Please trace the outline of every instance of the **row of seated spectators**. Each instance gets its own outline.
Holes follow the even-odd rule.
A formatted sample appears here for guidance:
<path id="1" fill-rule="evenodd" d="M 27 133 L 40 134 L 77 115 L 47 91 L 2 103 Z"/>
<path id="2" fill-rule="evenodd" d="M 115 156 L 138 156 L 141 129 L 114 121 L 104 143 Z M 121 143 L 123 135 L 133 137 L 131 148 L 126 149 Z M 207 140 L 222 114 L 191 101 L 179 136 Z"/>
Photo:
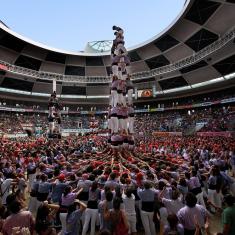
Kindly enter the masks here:
<path id="1" fill-rule="evenodd" d="M 228 110 L 224 109 L 220 110 L 216 110 L 216 111 L 212 113 L 212 118 L 210 119 L 208 119 L 207 124 L 200 130 L 203 131 L 221 131 L 234 130 L 235 128 L 235 112 L 229 112 Z"/>
<path id="2" fill-rule="evenodd" d="M 25 114 L 21 113 L 21 114 L 13 112 L 9 112 L 3 113 L 3 111 L 0 115 L 0 132 L 3 133 L 14 134 L 19 133 L 23 133 L 24 131 L 23 127 L 28 125 L 32 125 L 34 130 L 35 127 L 40 127 L 44 134 L 48 129 L 48 118 L 46 114 Z M 81 128 L 85 129 L 94 128 L 94 123 L 96 123 L 96 127 L 97 127 L 97 123 L 101 125 L 102 126 L 104 126 L 103 122 L 105 121 L 104 117 L 98 117 L 100 116 L 95 117 L 81 116 L 70 115 L 70 116 L 66 115 L 62 115 L 62 126 L 61 124 L 62 129 L 74 129 Z"/>
<path id="3" fill-rule="evenodd" d="M 168 111 L 153 113 L 137 113 L 135 116 L 135 131 L 137 134 L 142 133 L 148 135 L 155 131 L 172 132 L 180 132 L 184 131 L 188 128 L 195 128 L 197 123 L 204 123 L 204 127 L 200 131 L 234 131 L 235 112 L 233 111 L 233 107 L 228 106 L 226 107 L 217 106 L 214 107 L 203 109 L 186 110 Z M 45 133 L 48 128 L 47 114 L 20 114 L 12 112 L 2 112 L 0 115 L 0 131 L 3 133 L 18 133 L 23 132 L 22 124 L 31 124 L 35 127 L 40 126 Z M 86 129 L 98 127 L 102 129 L 106 127 L 107 116 L 103 115 L 89 116 L 91 115 L 62 115 L 62 129 L 73 129 L 82 128 Z"/>
<path id="4" fill-rule="evenodd" d="M 204 127 L 199 131 L 226 131 L 230 130 L 233 131 L 235 127 L 234 123 L 235 119 L 235 113 L 231 107 L 212 107 L 214 108 L 200 109 L 195 109 L 190 111 L 186 110 L 178 111 L 172 111 L 147 114 L 136 115 L 135 121 L 135 125 L 136 133 L 142 133 L 148 135 L 154 131 L 181 132 L 190 127 L 195 127 L 197 123 L 205 123 Z"/>

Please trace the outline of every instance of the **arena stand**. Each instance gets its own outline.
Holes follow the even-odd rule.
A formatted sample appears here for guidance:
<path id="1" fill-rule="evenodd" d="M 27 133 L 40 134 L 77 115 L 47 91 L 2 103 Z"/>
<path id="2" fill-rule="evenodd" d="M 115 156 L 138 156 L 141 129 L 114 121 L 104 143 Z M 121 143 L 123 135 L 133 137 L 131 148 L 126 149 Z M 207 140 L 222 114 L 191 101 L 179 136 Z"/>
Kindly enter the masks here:
<path id="1" fill-rule="evenodd" d="M 155 205 L 150 214 L 157 216 L 157 220 L 151 220 L 153 229 L 160 232 L 169 230 L 169 223 L 176 214 L 179 219 L 178 230 L 182 231 L 184 224 L 181 218 L 185 205 L 194 202 L 193 207 L 204 213 L 208 213 L 210 224 L 214 223 L 224 206 L 222 198 L 229 203 L 235 195 L 234 164 L 234 125 L 235 109 L 233 92 L 221 92 L 213 95 L 196 96 L 171 102 L 166 100 L 160 108 L 156 105 L 146 106 L 147 101 L 143 99 L 143 104 L 136 103 L 135 122 L 135 146 L 132 152 L 123 147 L 117 155 L 110 147 L 107 136 L 107 111 L 102 106 L 95 109 L 85 105 L 79 109 L 73 106 L 66 108 L 62 111 L 62 128 L 65 136 L 60 140 L 48 140 L 46 133 L 48 129 L 47 112 L 45 106 L 30 106 L 30 102 L 21 106 L 13 100 L 1 100 L 0 131 L 2 135 L 0 144 L 2 189 L 8 184 L 11 190 L 4 192 L 2 199 L 2 219 L 6 218 L 5 204 L 10 205 L 9 210 L 17 214 L 11 207 L 19 205 L 24 209 L 21 216 L 31 216 L 31 222 L 23 225 L 30 229 L 34 228 L 39 234 L 43 234 L 42 227 L 53 234 L 62 234 L 73 222 L 67 219 L 70 215 L 67 210 L 75 204 L 81 206 L 71 213 L 85 214 L 93 186 L 99 195 L 97 209 L 92 209 L 99 218 L 99 228 L 101 232 L 108 228 L 106 222 L 113 223 L 105 205 L 114 197 L 113 201 L 118 204 L 122 201 L 120 205 L 128 219 L 130 209 L 134 215 L 136 228 L 132 227 L 133 231 L 138 231 L 138 234 L 144 234 L 144 230 L 148 230 L 142 220 L 143 209 L 135 206 L 140 201 L 144 202 L 144 197 L 141 192 L 148 192 L 148 196 L 155 195 L 150 204 Z M 53 216 L 49 223 L 43 222 L 47 214 L 40 215 L 40 212 L 48 209 L 59 216 Z M 64 189 L 74 199 L 68 206 Z M 216 225 L 205 230 L 221 231 L 221 227 Z M 195 223 L 190 228 L 193 232 L 199 226 Z M 213 189 L 210 182 L 216 182 L 217 191 Z M 82 224 L 83 217 L 77 216 L 77 221 Z M 44 184 L 48 185 L 46 191 L 41 191 Z M 198 187 L 193 187 L 191 183 L 197 181 Z M 9 201 L 11 197 L 15 197 L 13 205 Z M 186 131 L 189 127 L 195 131 L 190 133 Z M 3 230 L 7 228 L 4 221 Z M 31 130 L 30 136 L 26 131 Z M 83 228 L 81 224 L 79 230 Z"/>
<path id="2" fill-rule="evenodd" d="M 133 235 L 178 234 L 183 235 L 214 234 L 235 235 L 235 228 L 231 214 L 235 212 L 235 146 L 234 135 L 235 97 L 234 88 L 235 80 L 234 29 L 235 5 L 233 0 L 191 0 L 185 2 L 184 8 L 173 24 L 151 40 L 128 50 L 132 71 L 131 75 L 134 86 L 135 132 L 135 143 L 132 151 L 121 143 L 118 152 L 114 152 L 107 137 L 107 111 L 110 92 L 111 68 L 110 52 L 102 52 L 95 54 L 62 51 L 39 44 L 21 36 L 0 22 L 0 179 L 1 183 L 0 230 L 4 235 L 21 234 L 62 234 L 85 234 L 88 226 L 92 235 L 97 234 L 128 234 L 127 227 Z M 47 139 L 48 121 L 48 110 L 47 103 L 52 91 L 52 84 L 55 80 L 57 94 L 63 106 L 62 112 L 62 139 Z M 123 229 L 123 225 L 117 218 L 121 218 L 129 225 Z M 91 224 L 84 222 L 91 220 Z"/>
<path id="3" fill-rule="evenodd" d="M 159 132 L 185 132 L 186 129 L 193 129 L 193 133 L 200 131 L 204 132 L 213 131 L 211 132 L 234 131 L 234 104 L 235 98 L 233 95 L 233 89 L 223 90 L 223 91 L 202 96 L 193 96 L 193 97 L 177 99 L 170 103 L 169 101 L 166 102 L 162 101 L 161 103 L 162 108 L 153 107 L 152 103 L 147 109 L 147 105 L 143 104 L 136 103 L 136 112 L 135 116 L 136 122 L 135 127 L 137 135 L 142 130 L 148 134 L 158 131 Z M 0 108 L 2 111 L 0 115 L 1 125 L 1 133 L 10 134 L 24 133 L 22 125 L 32 124 L 34 127 L 37 126 L 42 128 L 44 134 L 48 126 L 46 110 L 42 108 L 46 107 L 32 106 L 28 103 L 24 104 L 18 104 L 17 101 L 11 100 L 6 101 L 2 100 L 0 103 Z M 105 110 L 105 106 L 98 107 L 91 111 L 91 107 L 87 106 L 82 106 L 78 109 L 72 106 L 68 107 L 68 111 L 62 111 L 62 129 L 72 129 L 93 131 L 95 122 L 95 128 L 106 129 L 107 127 L 107 111 Z M 17 120 L 14 126 L 11 125 L 14 120 Z M 143 128 L 147 122 L 148 124 L 147 128 Z"/>

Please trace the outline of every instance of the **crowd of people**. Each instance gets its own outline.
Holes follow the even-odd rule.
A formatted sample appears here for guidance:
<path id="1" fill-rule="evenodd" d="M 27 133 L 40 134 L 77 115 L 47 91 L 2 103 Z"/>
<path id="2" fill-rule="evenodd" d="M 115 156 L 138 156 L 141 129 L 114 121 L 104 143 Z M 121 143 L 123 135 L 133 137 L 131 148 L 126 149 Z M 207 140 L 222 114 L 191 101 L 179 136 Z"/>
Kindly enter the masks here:
<path id="1" fill-rule="evenodd" d="M 0 166 L 1 189 L 0 230 L 4 235 L 17 234 L 65 234 L 69 235 L 86 234 L 137 234 L 153 235 L 158 233 L 166 235 L 175 234 L 201 234 L 201 232 L 212 234 L 210 230 L 227 235 L 235 234 L 234 220 L 235 208 L 235 182 L 233 176 L 235 176 L 235 143 L 233 138 L 215 137 L 150 137 L 148 141 L 141 139 L 132 152 L 120 147 L 119 152 L 114 151 L 110 148 L 106 137 L 94 134 L 84 136 L 64 138 L 52 141 L 45 138 L 23 138 L 15 140 L 1 139 L 0 146 L 1 159 Z M 219 231 L 214 231 L 211 225 L 216 215 L 221 215 L 221 227 Z"/>
<path id="2" fill-rule="evenodd" d="M 45 114 L 20 113 L 7 112 L 3 113 L 0 113 L 0 133 L 11 134 L 25 133 L 23 126 L 32 126 L 35 131 L 35 127 L 39 127 L 42 131 L 42 133 L 46 133 L 48 130 L 48 116 Z M 100 116 L 74 115 L 62 115 L 61 128 L 64 129 L 92 129 L 97 128 L 97 124 L 96 126 L 94 126 L 94 122 L 98 124 L 100 128 L 104 128 L 108 125 L 105 125 L 105 118 Z M 14 123 L 14 125 L 11 124 Z"/>
<path id="3" fill-rule="evenodd" d="M 200 131 L 234 131 L 235 127 L 235 113 L 233 108 L 229 106 L 223 107 L 219 106 L 207 108 L 189 110 L 184 110 L 144 113 L 136 113 L 132 115 L 135 122 L 131 122 L 134 124 L 134 131 L 131 127 L 131 132 L 139 133 L 143 132 L 150 136 L 153 131 L 169 132 L 184 132 L 188 127 L 194 128 L 199 123 L 203 123 L 204 125 Z M 24 133 L 22 125 L 32 124 L 33 127 L 41 127 L 43 134 L 48 130 L 48 122 L 46 114 L 23 113 L 3 112 L 0 115 L 0 132 L 9 134 Z M 95 128 L 105 129 L 108 128 L 107 119 L 107 114 L 93 115 L 85 115 L 67 114 L 60 117 L 62 118 L 61 125 L 61 129 L 86 129 L 93 128 L 92 122 L 96 124 Z M 13 121 L 15 125 L 12 125 Z"/>
<path id="4" fill-rule="evenodd" d="M 203 124 L 201 129 L 198 131 L 205 131 L 203 132 L 212 131 L 234 131 L 235 127 L 234 121 L 235 119 L 235 114 L 234 110 L 229 107 L 215 107 L 211 108 L 196 109 L 176 111 L 171 111 L 155 113 L 147 113 L 139 115 L 136 115 L 135 119 L 136 123 L 136 132 L 140 132 L 144 130 L 149 136 L 153 131 L 178 132 L 184 132 L 187 128 L 192 127 L 190 128 L 195 128 L 197 124 Z M 148 125 L 146 126 L 146 122 Z"/>
<path id="5" fill-rule="evenodd" d="M 49 129 L 48 125 L 48 115 L 44 113 L 17 113 L 5 111 L 0 114 L 0 189 L 0 232 L 4 235 L 55 235 L 84 235 L 88 234 L 111 235 L 143 234 L 148 235 L 212 235 L 216 234 L 235 235 L 235 142 L 233 137 L 198 137 L 196 131 L 208 132 L 234 131 L 234 106 L 217 104 L 207 107 L 151 111 L 150 107 L 143 113 L 134 111 L 132 96 L 133 88 L 128 82 L 128 77 L 122 80 L 123 73 L 119 73 L 123 65 L 120 61 L 111 65 L 117 77 L 113 79 L 109 113 L 88 113 L 80 115 L 70 113 L 54 116 L 54 104 L 49 107 Z M 89 133 L 77 136 L 73 135 L 52 139 L 48 138 L 48 129 L 53 133 L 54 119 L 59 117 L 58 124 L 62 131 L 66 129 L 90 129 Z M 25 127 L 31 128 L 33 136 L 11 139 L 6 134 L 24 133 Z M 123 29 L 117 28 L 116 36 L 119 41 L 114 50 L 123 50 Z M 131 91 L 127 100 L 125 99 L 126 89 L 120 90 L 120 84 L 124 84 L 123 88 L 129 87 Z M 40 127 L 41 132 L 37 136 L 36 127 Z M 195 132 L 188 134 L 189 128 Z M 168 133 L 174 133 L 173 137 Z"/>
<path id="6" fill-rule="evenodd" d="M 155 101 L 147 100 L 139 103 L 135 103 L 136 109 L 142 109 L 149 105 L 150 108 L 156 108 L 161 107 L 168 108 L 172 108 L 180 106 L 191 105 L 207 102 L 218 102 L 224 99 L 230 99 L 234 97 L 234 87 L 229 88 L 213 92 L 209 92 L 202 94 L 190 96 L 183 97 L 172 99 L 167 100 Z M 28 109 L 32 110 L 37 111 L 47 110 L 47 103 L 45 102 L 37 103 L 35 106 L 35 102 L 31 101 L 17 100 L 12 100 L 0 98 L 0 107 L 4 108 L 5 107 L 15 108 Z M 108 109 L 108 104 L 101 104 L 97 105 L 91 104 L 84 104 L 80 105 L 76 104 L 67 104 L 63 106 L 63 111 L 103 111 Z"/>

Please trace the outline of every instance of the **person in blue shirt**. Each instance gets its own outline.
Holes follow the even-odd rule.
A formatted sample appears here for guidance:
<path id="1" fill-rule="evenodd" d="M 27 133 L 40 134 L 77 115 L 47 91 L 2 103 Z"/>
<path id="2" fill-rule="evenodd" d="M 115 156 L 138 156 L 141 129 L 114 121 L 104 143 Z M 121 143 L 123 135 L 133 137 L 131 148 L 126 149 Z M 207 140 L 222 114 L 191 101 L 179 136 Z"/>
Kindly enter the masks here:
<path id="1" fill-rule="evenodd" d="M 154 204 L 156 197 L 157 193 L 155 189 L 151 188 L 151 183 L 147 181 L 145 182 L 144 183 L 144 189 L 142 189 L 138 188 L 137 193 L 141 201 L 141 219 L 144 227 L 145 233 L 147 235 L 149 235 L 156 234 L 155 225 L 153 221 L 154 211 Z"/>
<path id="2" fill-rule="evenodd" d="M 65 235 L 75 235 L 79 234 L 79 233 L 81 226 L 81 218 L 82 214 L 85 210 L 87 206 L 82 202 L 80 200 L 76 199 L 74 203 L 68 208 L 68 213 L 66 219 L 66 230 Z"/>
<path id="3" fill-rule="evenodd" d="M 59 203 L 61 200 L 62 195 L 64 191 L 64 190 L 68 184 L 65 181 L 65 176 L 64 174 L 60 174 L 58 178 L 58 182 L 56 182 L 53 186 L 51 197 L 51 198 L 54 204 L 55 203 Z"/>

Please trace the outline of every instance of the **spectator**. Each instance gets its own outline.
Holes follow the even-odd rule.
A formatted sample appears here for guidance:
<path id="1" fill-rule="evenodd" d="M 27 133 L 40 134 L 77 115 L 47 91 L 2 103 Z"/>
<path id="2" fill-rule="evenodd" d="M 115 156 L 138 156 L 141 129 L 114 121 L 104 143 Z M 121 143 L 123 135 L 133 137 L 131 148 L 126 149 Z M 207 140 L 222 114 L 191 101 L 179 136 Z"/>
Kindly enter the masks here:
<path id="1" fill-rule="evenodd" d="M 141 201 L 141 219 L 144 227 L 145 233 L 147 235 L 156 234 L 155 227 L 153 220 L 154 210 L 154 204 L 156 196 L 156 192 L 155 190 L 151 188 L 151 184 L 147 181 L 145 182 L 144 183 L 144 189 L 138 189 L 138 195 Z"/>
<path id="2" fill-rule="evenodd" d="M 107 207 L 105 209 L 105 218 L 106 220 L 110 220 L 112 225 L 112 229 L 111 230 L 112 234 L 117 235 L 128 235 L 128 229 L 129 231 L 128 223 L 125 212 L 121 210 L 120 209 L 121 202 L 120 198 L 115 198 L 113 202 L 113 210 L 109 211 Z"/>
<path id="3" fill-rule="evenodd" d="M 9 209 L 12 214 L 6 218 L 6 219 L 3 225 L 2 232 L 3 230 L 3 235 L 12 235 L 13 233 L 13 228 L 16 227 L 24 227 L 29 229 L 31 235 L 33 235 L 34 231 L 35 222 L 33 217 L 31 213 L 28 211 L 22 211 L 21 204 L 21 203 L 15 200 L 9 205 Z"/>
<path id="4" fill-rule="evenodd" d="M 224 199 L 227 206 L 228 207 L 224 209 L 222 216 L 223 231 L 223 235 L 231 235 L 235 234 L 235 222 L 234 224 L 235 218 L 235 198 L 231 195 L 226 195 Z"/>
<path id="5" fill-rule="evenodd" d="M 79 200 L 77 198 L 72 206 L 71 204 L 68 209 L 68 212 L 66 220 L 66 235 L 77 235 L 81 229 L 81 218 L 82 214 L 86 208 L 87 206 Z"/>
<path id="6" fill-rule="evenodd" d="M 195 195 L 191 192 L 187 194 L 185 199 L 186 203 L 186 206 L 180 209 L 177 215 L 178 218 L 180 223 L 183 225 L 184 229 L 184 234 L 187 235 L 194 235 L 196 228 L 194 222 L 194 217 L 196 216 L 200 228 L 204 228 L 204 226 L 208 218 L 207 212 L 205 208 L 202 206 L 195 203 L 197 203 L 197 199 Z"/>
<path id="7" fill-rule="evenodd" d="M 130 234 L 134 235 L 137 234 L 136 225 L 136 219 L 135 202 L 135 196 L 134 196 L 132 188 L 127 188 L 125 193 L 122 194 L 122 199 L 123 201 L 126 214 L 129 227 L 129 234 Z"/>

